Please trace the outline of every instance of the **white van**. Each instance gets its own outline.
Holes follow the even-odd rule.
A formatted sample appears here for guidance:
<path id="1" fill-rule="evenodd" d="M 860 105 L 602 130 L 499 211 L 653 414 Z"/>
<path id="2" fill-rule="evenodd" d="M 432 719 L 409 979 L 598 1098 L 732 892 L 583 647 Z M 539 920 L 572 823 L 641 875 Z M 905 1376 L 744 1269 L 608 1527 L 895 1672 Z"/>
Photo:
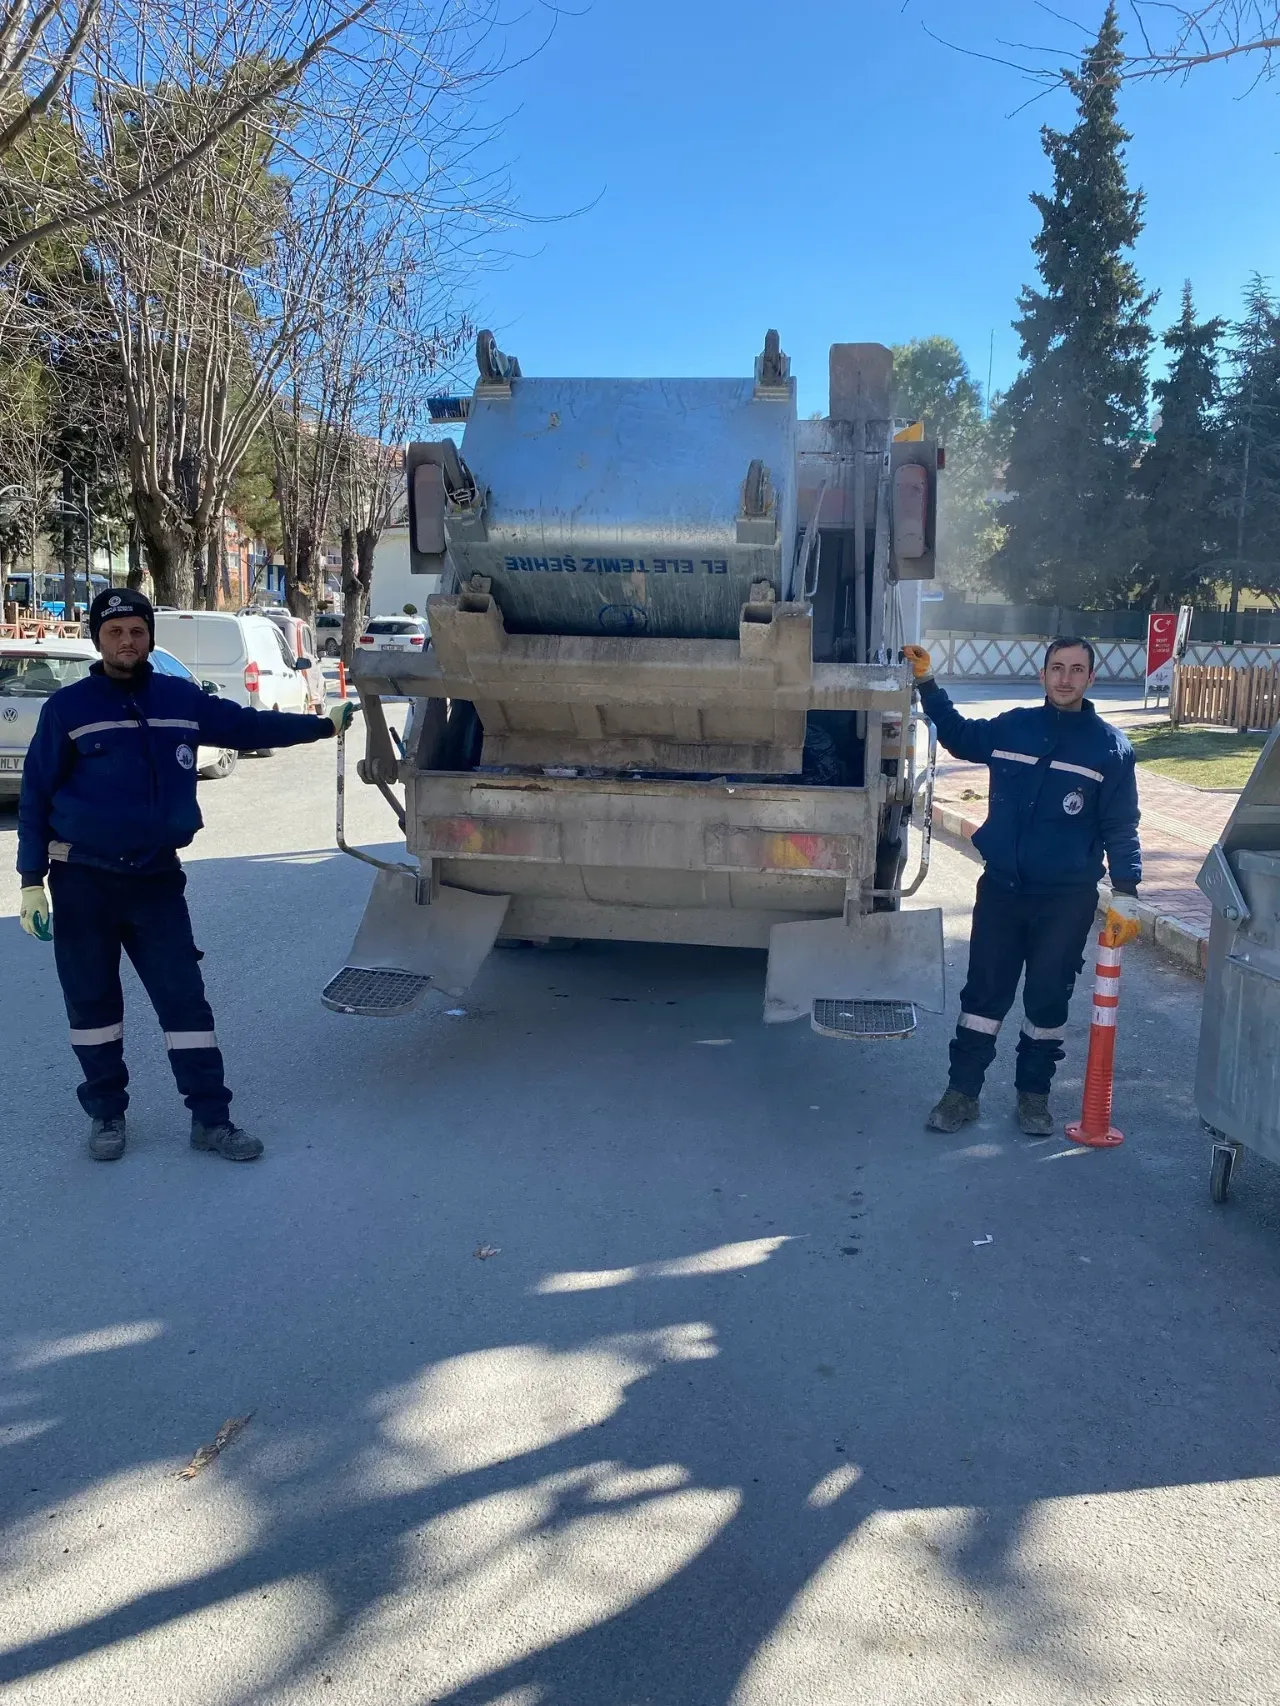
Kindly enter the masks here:
<path id="1" fill-rule="evenodd" d="M 186 664 L 200 681 L 214 681 L 224 697 L 253 708 L 303 712 L 314 708 L 306 673 L 297 666 L 313 661 L 295 657 L 279 627 L 264 616 L 198 611 L 155 612 L 156 641 Z"/>

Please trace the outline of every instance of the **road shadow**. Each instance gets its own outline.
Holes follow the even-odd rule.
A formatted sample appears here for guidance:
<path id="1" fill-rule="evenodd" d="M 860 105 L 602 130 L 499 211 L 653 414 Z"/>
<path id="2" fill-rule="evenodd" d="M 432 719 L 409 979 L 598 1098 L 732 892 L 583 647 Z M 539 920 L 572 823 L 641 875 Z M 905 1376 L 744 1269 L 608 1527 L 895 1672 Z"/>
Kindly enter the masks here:
<path id="1" fill-rule="evenodd" d="M 357 919 L 366 883 L 346 862 L 300 854 L 289 860 L 200 861 L 190 867 L 193 910 L 238 1091 L 273 1146 L 260 1170 L 211 1165 L 170 1141 L 153 1111 L 168 1089 L 160 1050 L 138 1040 L 139 1148 L 116 1170 L 82 1162 L 45 1101 L 5 1126 L 5 1156 L 35 1155 L 0 1257 L 9 1320 L 2 1506 L 15 1586 L 50 1594 L 78 1570 L 92 1584 L 123 1535 L 154 1532 L 166 1579 L 114 1596 L 84 1589 L 55 1632 L 30 1629 L 0 1651 L 0 1681 L 35 1691 L 66 1666 L 306 1580 L 315 1608 L 236 1700 L 306 1698 L 328 1671 L 387 1697 L 458 1706 L 715 1706 L 789 1695 L 762 1673 L 778 1641 L 815 1643 L 819 1699 L 860 1684 L 939 1637 L 875 1593 L 824 1606 L 826 1636 L 793 1632 L 807 1595 L 866 1548 L 890 1547 L 937 1592 L 969 1595 L 993 1655 L 1032 1664 L 1051 1697 L 1104 1698 L 1117 1673 L 1080 1640 L 1083 1603 L 1025 1563 L 1028 1526 L 1047 1502 L 1250 1479 L 1280 1472 L 1270 1381 L 1280 1289 L 1274 1196 L 1266 1175 L 1229 1223 L 1207 1211 L 1187 1093 L 1172 1064 L 1187 1052 L 1191 1021 L 1176 973 L 1137 964 L 1126 1000 L 1160 1031 L 1129 1063 L 1154 1070 L 1126 1149 L 1106 1158 L 1017 1142 L 994 1114 L 951 1146 L 923 1134 L 918 1115 L 945 1057 L 946 1021 L 899 1050 L 842 1051 L 797 1027 L 760 1028 L 761 957 L 699 950 L 590 946 L 570 955 L 497 955 L 464 1004 L 376 1026 L 320 1013 L 314 997 Z M 171 1474 L 228 1414 L 255 1417 L 217 1464 L 189 1484 Z M 25 977 L 36 1016 L 49 978 L 8 924 L 0 932 L 0 978 Z M 10 1037 L 35 1084 L 63 1044 L 17 1014 Z M 214 1559 L 170 1540 L 183 1526 L 224 1539 Z"/>

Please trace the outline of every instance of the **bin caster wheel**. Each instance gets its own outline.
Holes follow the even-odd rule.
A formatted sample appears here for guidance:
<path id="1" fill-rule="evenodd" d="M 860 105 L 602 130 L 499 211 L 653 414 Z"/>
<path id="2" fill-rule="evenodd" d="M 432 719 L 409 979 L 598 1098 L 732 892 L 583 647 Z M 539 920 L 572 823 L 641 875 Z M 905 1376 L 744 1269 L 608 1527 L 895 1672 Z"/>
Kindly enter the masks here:
<path id="1" fill-rule="evenodd" d="M 1234 1147 L 1219 1144 L 1214 1146 L 1212 1157 L 1210 1185 L 1211 1200 L 1216 1204 L 1222 1204 L 1228 1200 L 1236 1153 Z"/>

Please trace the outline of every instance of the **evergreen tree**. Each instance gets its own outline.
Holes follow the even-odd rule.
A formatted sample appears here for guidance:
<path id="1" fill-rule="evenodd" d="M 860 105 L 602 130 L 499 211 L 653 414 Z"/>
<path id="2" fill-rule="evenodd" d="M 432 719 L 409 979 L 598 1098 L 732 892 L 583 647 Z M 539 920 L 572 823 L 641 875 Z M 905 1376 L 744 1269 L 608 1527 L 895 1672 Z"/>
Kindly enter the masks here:
<path id="1" fill-rule="evenodd" d="M 1255 274 L 1245 292 L 1245 315 L 1233 326 L 1232 376 L 1224 402 L 1219 507 L 1222 528 L 1223 566 L 1230 578 L 1230 611 L 1237 611 L 1241 588 L 1253 589 L 1280 605 L 1280 308 L 1260 275 Z"/>
<path id="2" fill-rule="evenodd" d="M 995 563 L 996 576 L 1011 595 L 1073 606 L 1105 605 L 1130 584 L 1142 553 L 1137 504 L 1131 496 L 1133 464 L 1146 419 L 1146 356 L 1151 337 L 1147 318 L 1154 298 L 1145 295 L 1128 253 L 1142 229 L 1143 195 L 1128 188 L 1123 148 L 1130 136 L 1119 123 L 1116 102 L 1124 63 L 1115 3 L 1108 7 L 1098 38 L 1066 79 L 1078 105 L 1078 122 L 1070 132 L 1042 131 L 1044 147 L 1053 167 L 1053 194 L 1032 196 L 1043 225 L 1033 242 L 1042 287 L 1023 289 L 1017 323 L 1024 366 L 1006 398 L 1011 451 L 1005 480 L 1011 496 L 1000 514 L 1009 531 Z"/>
<path id="3" fill-rule="evenodd" d="M 1217 469 L 1219 384 L 1216 352 L 1225 326 L 1220 319 L 1197 323 L 1189 280 L 1183 288 L 1181 317 L 1162 339 L 1172 358 L 1169 374 L 1152 387 L 1162 415 L 1154 446 L 1146 453 L 1137 474 L 1137 488 L 1145 500 L 1144 527 L 1146 547 L 1142 568 L 1140 603 L 1154 609 L 1184 602 L 1217 601 L 1207 564 L 1217 551 L 1221 524 L 1214 507 Z"/>

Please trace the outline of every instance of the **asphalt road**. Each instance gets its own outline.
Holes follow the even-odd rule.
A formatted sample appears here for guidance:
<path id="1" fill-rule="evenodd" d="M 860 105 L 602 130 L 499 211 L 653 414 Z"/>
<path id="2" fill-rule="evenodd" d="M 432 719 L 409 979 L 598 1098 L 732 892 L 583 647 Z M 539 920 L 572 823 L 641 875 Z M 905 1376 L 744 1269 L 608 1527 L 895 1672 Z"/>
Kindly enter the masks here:
<path id="1" fill-rule="evenodd" d="M 1189 1102 L 1200 986 L 1135 948 L 1125 968 L 1117 1113 L 1129 1141 L 1108 1155 L 1022 1138 L 1011 1125 L 1011 1035 L 989 1088 L 983 1122 L 955 1141 L 924 1133 L 921 1118 L 943 1082 L 950 1019 L 927 1018 L 913 1041 L 865 1048 L 759 1023 L 763 962 L 755 954 L 617 946 L 494 955 L 458 1016 L 443 1004 L 390 1023 L 337 1018 L 316 999 L 356 927 L 368 877 L 332 850 L 330 748 L 244 762 L 229 782 L 201 784 L 209 826 L 188 861 L 193 909 L 241 1120 L 267 1141 L 265 1161 L 240 1167 L 190 1151 L 153 1018 L 132 986 L 127 1031 L 135 1088 L 130 1151 L 117 1166 L 89 1162 L 50 952 L 20 935 L 13 877 L 0 890 L 5 1104 L 0 1239 L 0 1684 L 7 1702 L 275 1706 L 312 1701 L 402 1706 L 1204 1706 L 1275 1701 L 1280 1649 L 1273 1584 L 1280 1525 L 1276 1376 L 1280 1351 L 1280 1173 L 1250 1157 L 1226 1209 L 1207 1201 L 1207 1149 Z M 960 956 L 976 867 L 943 847 L 923 898 L 943 906 Z M 175 1475 L 228 1418 L 253 1413 L 246 1429 L 194 1480 Z M 1058 1112 L 1077 1112 L 1088 1007 L 1079 999 Z M 356 786 L 355 833 L 385 837 L 386 806 Z M 13 817 L 0 814 L 0 867 L 12 864 Z"/>

